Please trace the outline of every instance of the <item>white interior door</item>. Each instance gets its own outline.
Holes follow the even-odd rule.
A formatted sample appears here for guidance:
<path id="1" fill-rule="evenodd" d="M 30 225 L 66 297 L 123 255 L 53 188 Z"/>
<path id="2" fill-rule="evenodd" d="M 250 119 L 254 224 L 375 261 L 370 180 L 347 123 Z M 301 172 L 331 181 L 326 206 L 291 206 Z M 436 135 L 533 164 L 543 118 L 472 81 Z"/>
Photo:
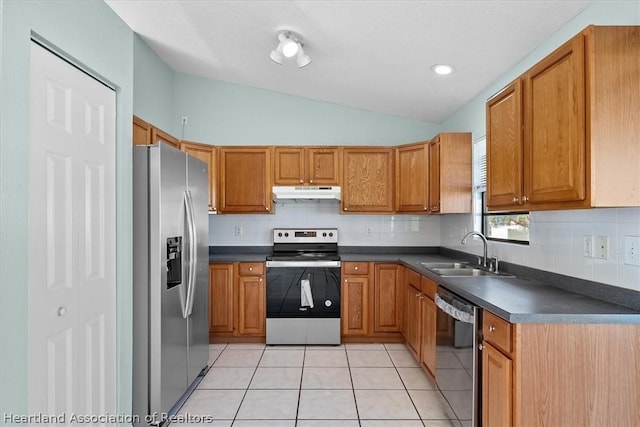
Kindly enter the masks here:
<path id="1" fill-rule="evenodd" d="M 29 413 L 65 416 L 65 424 L 70 424 L 72 414 L 101 415 L 115 413 L 116 360 L 115 255 L 115 92 L 88 75 L 33 42 L 31 52 L 30 107 L 29 217 Z"/>

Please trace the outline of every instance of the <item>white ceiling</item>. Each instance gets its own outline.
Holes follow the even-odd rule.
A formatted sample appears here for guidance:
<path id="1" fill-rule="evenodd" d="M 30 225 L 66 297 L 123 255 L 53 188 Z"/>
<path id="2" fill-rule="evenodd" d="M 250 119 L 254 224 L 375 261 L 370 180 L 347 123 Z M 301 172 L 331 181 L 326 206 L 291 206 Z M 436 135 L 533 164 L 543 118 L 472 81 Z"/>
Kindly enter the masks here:
<path id="1" fill-rule="evenodd" d="M 182 72 L 358 108 L 436 123 L 443 121 L 560 28 L 589 4 L 589 0 L 434 0 L 392 1 L 376 0 L 253 1 L 191 0 L 106 0 L 107 4 L 174 70 Z M 293 61 L 278 65 L 267 56 L 277 45 L 276 30 L 282 27 L 294 30 L 304 36 L 304 48 L 314 62 L 299 70 Z M 436 76 L 429 70 L 434 63 L 449 63 L 456 67 L 455 73 L 445 77 Z"/>

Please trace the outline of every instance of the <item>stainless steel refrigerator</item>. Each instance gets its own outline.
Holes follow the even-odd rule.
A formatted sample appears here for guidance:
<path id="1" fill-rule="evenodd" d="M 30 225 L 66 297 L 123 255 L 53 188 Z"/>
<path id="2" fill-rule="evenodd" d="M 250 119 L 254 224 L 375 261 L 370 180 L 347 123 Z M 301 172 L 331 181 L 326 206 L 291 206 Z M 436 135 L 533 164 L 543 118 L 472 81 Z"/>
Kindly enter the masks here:
<path id="1" fill-rule="evenodd" d="M 150 424 L 144 419 L 154 418 L 161 424 L 168 414 L 177 409 L 176 404 L 188 397 L 188 392 L 206 370 L 208 365 L 208 302 L 208 172 L 206 164 L 164 143 L 151 146 L 135 146 L 133 160 L 133 206 L 134 210 L 133 235 L 134 240 L 133 313 L 133 412 L 140 417 L 140 425 Z"/>

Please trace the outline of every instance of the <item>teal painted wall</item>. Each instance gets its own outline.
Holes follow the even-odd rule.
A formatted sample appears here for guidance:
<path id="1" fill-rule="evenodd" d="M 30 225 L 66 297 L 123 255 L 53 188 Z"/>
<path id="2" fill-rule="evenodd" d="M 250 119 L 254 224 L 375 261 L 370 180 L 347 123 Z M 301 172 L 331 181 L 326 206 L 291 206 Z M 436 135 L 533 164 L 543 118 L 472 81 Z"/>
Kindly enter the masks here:
<path id="1" fill-rule="evenodd" d="M 117 88 L 117 249 L 117 257 L 118 399 L 118 411 L 130 412 L 131 390 L 131 249 L 132 245 L 131 160 L 131 124 L 133 89 L 133 33 L 104 2 L 97 0 L 73 1 L 22 1 L 0 0 L 0 231 L 2 244 L 0 244 L 0 414 L 9 412 L 26 414 L 28 401 L 27 343 L 28 323 L 28 201 L 29 95 L 29 61 L 31 32 L 36 33 L 44 40 L 107 81 Z"/>
<path id="2" fill-rule="evenodd" d="M 251 87 L 199 77 L 182 73 L 175 73 L 174 136 L 182 139 L 202 142 L 214 145 L 395 145 L 428 139 L 438 133 L 439 126 L 421 121 L 372 112 Z M 188 125 L 183 127 L 180 121 L 182 116 L 188 116 Z"/>
<path id="3" fill-rule="evenodd" d="M 133 108 L 134 114 L 157 127 L 169 133 L 174 135 L 173 122 L 174 80 L 174 72 L 138 35 L 134 35 L 133 56 L 134 85 Z"/>

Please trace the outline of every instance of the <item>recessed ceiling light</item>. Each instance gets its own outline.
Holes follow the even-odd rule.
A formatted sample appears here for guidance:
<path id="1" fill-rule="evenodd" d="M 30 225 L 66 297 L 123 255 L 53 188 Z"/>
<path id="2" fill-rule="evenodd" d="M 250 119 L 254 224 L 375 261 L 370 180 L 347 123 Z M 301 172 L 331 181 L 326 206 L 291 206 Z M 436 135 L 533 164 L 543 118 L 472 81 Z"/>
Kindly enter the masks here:
<path id="1" fill-rule="evenodd" d="M 454 71 L 454 67 L 450 65 L 446 64 L 436 64 L 431 67 L 431 68 L 434 73 L 441 75 L 446 75 L 450 74 Z"/>

